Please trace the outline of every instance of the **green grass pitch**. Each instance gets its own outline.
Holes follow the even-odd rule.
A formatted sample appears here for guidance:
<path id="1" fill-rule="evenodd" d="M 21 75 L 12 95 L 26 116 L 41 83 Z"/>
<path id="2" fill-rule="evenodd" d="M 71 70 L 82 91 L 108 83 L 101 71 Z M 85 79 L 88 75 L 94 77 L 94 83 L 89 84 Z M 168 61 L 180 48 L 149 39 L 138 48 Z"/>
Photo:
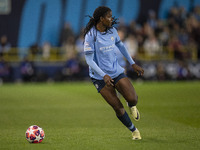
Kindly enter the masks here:
<path id="1" fill-rule="evenodd" d="M 125 128 L 115 115 L 112 109 L 97 92 L 94 86 L 89 82 L 77 82 L 55 83 L 50 84 L 46 83 L 20 84 L 5 84 L 0 86 L 0 149 L 25 150 L 35 149 L 40 150 L 48 149 L 49 150 L 62 150 L 66 149 L 71 150 L 138 150 L 169 150 L 200 149 L 200 81 L 194 81 L 192 82 L 148 82 L 140 83 L 132 82 L 139 96 L 138 110 L 139 108 L 142 119 L 138 122 L 133 122 L 140 131 L 143 139 L 139 141 L 135 141 L 131 140 L 131 134 L 127 128 Z M 25 137 L 25 132 L 28 127 L 35 124 L 41 126 L 45 132 L 45 138 L 41 144 L 29 144 Z M 129 112 L 124 99 L 121 99 L 127 112 Z"/>

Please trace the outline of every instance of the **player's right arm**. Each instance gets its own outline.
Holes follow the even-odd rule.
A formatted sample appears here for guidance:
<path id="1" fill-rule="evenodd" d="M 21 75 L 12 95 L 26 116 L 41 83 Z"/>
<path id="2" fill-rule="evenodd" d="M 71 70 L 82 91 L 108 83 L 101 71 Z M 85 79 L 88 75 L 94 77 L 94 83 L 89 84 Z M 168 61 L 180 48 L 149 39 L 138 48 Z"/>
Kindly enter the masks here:
<path id="1" fill-rule="evenodd" d="M 109 86 L 114 86 L 113 83 L 114 82 L 111 77 L 101 70 L 94 60 L 94 50 L 95 52 L 94 45 L 94 37 L 91 35 L 86 34 L 85 39 L 84 46 L 84 50 L 86 62 L 91 68 L 93 70 L 102 77 L 103 77 L 104 82 Z"/>
<path id="2" fill-rule="evenodd" d="M 95 52 L 94 45 L 94 37 L 89 33 L 87 33 L 85 37 L 84 48 L 84 50 L 86 62 L 91 68 L 93 70 L 102 77 L 103 77 L 107 74 L 101 70 L 94 60 L 94 50 Z"/>

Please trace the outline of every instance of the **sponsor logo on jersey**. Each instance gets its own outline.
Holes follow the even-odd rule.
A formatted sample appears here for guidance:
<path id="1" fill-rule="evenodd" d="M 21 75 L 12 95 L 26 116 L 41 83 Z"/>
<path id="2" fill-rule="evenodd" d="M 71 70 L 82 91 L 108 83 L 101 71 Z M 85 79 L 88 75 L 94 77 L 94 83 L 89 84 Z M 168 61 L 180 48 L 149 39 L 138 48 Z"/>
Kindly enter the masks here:
<path id="1" fill-rule="evenodd" d="M 100 50 L 106 52 L 106 51 L 110 51 L 114 49 L 114 44 L 111 45 L 103 47 L 100 47 Z"/>

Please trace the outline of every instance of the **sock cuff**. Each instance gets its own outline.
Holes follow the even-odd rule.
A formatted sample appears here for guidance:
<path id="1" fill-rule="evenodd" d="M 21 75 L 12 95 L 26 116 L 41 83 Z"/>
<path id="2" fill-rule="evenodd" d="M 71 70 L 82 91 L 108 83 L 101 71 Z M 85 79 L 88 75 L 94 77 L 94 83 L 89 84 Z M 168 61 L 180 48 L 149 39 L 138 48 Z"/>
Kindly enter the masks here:
<path id="1" fill-rule="evenodd" d="M 135 106 L 137 105 L 133 105 L 128 103 L 128 105 L 130 108 L 134 106 Z"/>

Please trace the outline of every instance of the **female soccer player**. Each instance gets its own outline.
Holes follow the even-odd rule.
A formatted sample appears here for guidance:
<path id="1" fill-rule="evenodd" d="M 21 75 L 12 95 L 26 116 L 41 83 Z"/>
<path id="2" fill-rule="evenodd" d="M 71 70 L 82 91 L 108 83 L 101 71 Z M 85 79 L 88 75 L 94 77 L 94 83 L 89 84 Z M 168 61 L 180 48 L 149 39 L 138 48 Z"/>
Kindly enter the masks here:
<path id="1" fill-rule="evenodd" d="M 136 107 L 137 102 L 138 98 L 134 89 L 131 83 L 124 73 L 124 69 L 118 64 L 118 62 L 115 50 L 118 48 L 128 61 L 131 65 L 134 70 L 139 75 L 143 75 L 144 71 L 142 68 L 135 64 L 135 63 L 130 56 L 127 50 L 121 41 L 118 35 L 117 30 L 113 27 L 113 24 L 116 24 L 116 20 L 112 16 L 112 12 L 110 8 L 103 6 L 99 6 L 94 12 L 92 18 L 90 15 L 90 20 L 86 26 L 84 33 L 84 39 L 85 37 L 84 46 L 84 50 L 86 61 L 89 66 L 89 75 L 98 91 L 107 102 L 114 110 L 119 120 L 132 132 L 132 136 L 133 140 L 141 139 L 140 133 L 138 129 L 134 125 L 129 117 L 117 95 L 115 89 L 124 97 L 127 102 L 131 112 L 132 117 L 137 121 L 140 119 L 140 114 Z"/>

